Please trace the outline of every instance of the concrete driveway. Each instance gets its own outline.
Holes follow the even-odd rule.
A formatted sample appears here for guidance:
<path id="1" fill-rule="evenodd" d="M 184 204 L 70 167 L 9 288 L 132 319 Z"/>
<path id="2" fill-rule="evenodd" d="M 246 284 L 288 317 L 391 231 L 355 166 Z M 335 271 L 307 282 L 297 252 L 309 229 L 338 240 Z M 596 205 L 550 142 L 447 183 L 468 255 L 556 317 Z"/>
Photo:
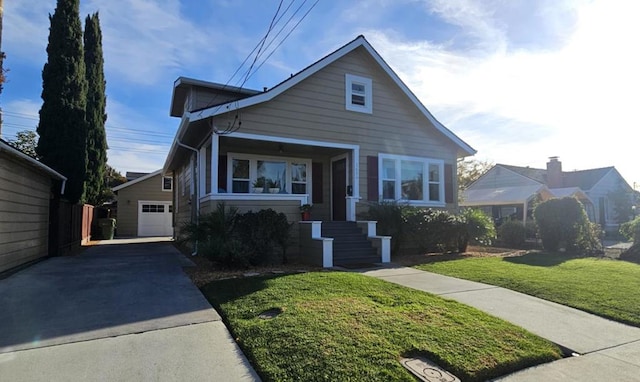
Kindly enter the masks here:
<path id="1" fill-rule="evenodd" d="M 220 317 L 183 272 L 182 267 L 192 263 L 176 250 L 171 243 L 132 243 L 115 240 L 106 245 L 91 246 L 82 255 L 48 259 L 0 281 L 0 369 L 7 380 L 51 381 L 98 380 L 121 381 L 142 380 L 167 381 L 182 380 L 197 381 L 258 380 L 257 376 L 221 321 Z"/>

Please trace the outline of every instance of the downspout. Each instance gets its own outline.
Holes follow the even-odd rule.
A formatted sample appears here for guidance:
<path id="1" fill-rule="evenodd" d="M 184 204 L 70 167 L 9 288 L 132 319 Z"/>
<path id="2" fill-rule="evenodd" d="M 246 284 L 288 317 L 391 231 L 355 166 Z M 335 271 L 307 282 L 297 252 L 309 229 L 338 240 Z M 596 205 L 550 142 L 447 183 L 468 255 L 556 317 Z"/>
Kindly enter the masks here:
<path id="1" fill-rule="evenodd" d="M 199 151 L 195 148 L 187 145 L 183 143 L 176 139 L 176 142 L 178 146 L 192 151 L 195 155 L 195 165 L 193 169 L 192 177 L 194 180 L 194 188 L 193 193 L 194 191 L 196 218 L 196 224 L 200 223 L 199 222 L 199 196 L 198 192 L 199 188 L 199 180 L 196 175 L 199 174 L 199 159 L 198 161 Z M 198 249 L 198 241 L 196 240 L 194 244 L 194 250 L 191 256 L 197 255 Z"/>

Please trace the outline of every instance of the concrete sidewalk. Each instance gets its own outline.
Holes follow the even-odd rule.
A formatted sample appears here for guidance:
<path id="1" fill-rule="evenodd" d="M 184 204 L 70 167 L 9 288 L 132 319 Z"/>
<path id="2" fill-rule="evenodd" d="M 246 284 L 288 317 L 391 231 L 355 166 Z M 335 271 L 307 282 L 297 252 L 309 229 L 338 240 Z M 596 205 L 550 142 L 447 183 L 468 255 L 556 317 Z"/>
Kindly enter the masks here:
<path id="1" fill-rule="evenodd" d="M 108 244 L 91 247 L 78 256 L 51 258 L 8 277 L 0 282 L 0 379 L 20 381 L 91 381 L 95 380 L 122 381 L 212 381 L 216 380 L 255 381 L 259 378 L 246 359 L 216 312 L 184 273 L 182 267 L 192 263 L 169 243 L 121 242 L 113 241 Z"/>
<path id="2" fill-rule="evenodd" d="M 615 322 L 575 309 L 496 286 L 454 278 L 411 268 L 394 266 L 381 269 L 361 271 L 366 275 L 434 294 L 466 304 L 513 323 L 555 343 L 579 356 L 571 357 L 525 370 L 499 379 L 506 382 L 541 381 L 600 381 L 604 380 L 635 381 L 640 380 L 640 329 Z"/>

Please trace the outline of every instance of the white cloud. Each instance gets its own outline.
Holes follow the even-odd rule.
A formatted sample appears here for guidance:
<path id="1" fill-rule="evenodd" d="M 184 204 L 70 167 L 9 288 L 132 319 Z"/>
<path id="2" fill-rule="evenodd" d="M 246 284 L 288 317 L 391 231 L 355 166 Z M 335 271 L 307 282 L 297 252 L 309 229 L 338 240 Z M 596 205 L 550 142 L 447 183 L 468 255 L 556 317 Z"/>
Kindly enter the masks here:
<path id="1" fill-rule="evenodd" d="M 634 50 L 640 27 L 633 17 L 640 12 L 640 4 L 625 2 L 598 1 L 580 8 L 574 34 L 565 37 L 566 44 L 555 50 L 503 50 L 499 44 L 482 54 L 451 50 L 447 47 L 427 42 L 401 42 L 377 31 L 369 31 L 366 36 L 436 117 L 479 151 L 478 156 L 498 162 L 543 167 L 548 156 L 559 155 L 567 170 L 615 165 L 629 181 L 640 180 L 640 174 L 634 164 L 635 143 L 630 138 L 635 117 L 635 93 L 640 86 L 640 58 Z M 457 20 L 462 25 L 471 24 L 474 16 L 483 12 L 475 8 L 454 8 L 469 3 L 458 1 L 449 5 L 443 4 L 442 12 L 451 12 L 448 20 Z M 494 37 L 491 25 L 479 24 L 477 36 Z"/>
<path id="2" fill-rule="evenodd" d="M 139 144 L 133 141 L 128 144 L 126 149 L 108 149 L 109 164 L 114 168 L 123 174 L 128 171 L 141 172 L 152 172 L 161 168 L 167 155 L 169 150 L 169 146 L 163 146 L 143 144 Z"/>
<path id="3" fill-rule="evenodd" d="M 165 80 L 167 74 L 179 72 L 180 69 L 193 65 L 202 65 L 205 57 L 213 58 L 218 39 L 223 37 L 210 25 L 199 25 L 189 20 L 182 11 L 180 0 L 138 0 L 102 1 L 94 0 L 83 6 L 85 12 L 93 12 L 99 9 L 103 38 L 106 70 L 121 83 L 148 85 L 156 84 L 160 80 Z"/>

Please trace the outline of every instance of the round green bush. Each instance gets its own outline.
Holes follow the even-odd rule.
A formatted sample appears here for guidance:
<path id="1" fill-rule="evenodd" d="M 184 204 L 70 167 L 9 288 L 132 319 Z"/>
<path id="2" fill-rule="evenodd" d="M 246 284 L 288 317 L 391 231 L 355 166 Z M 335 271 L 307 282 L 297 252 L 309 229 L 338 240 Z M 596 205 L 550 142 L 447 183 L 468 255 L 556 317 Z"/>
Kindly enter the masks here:
<path id="1" fill-rule="evenodd" d="M 519 248 L 523 246 L 525 242 L 525 238 L 526 232 L 525 226 L 520 221 L 516 220 L 506 220 L 498 229 L 498 236 L 501 241 L 507 245 L 514 248 Z"/>

